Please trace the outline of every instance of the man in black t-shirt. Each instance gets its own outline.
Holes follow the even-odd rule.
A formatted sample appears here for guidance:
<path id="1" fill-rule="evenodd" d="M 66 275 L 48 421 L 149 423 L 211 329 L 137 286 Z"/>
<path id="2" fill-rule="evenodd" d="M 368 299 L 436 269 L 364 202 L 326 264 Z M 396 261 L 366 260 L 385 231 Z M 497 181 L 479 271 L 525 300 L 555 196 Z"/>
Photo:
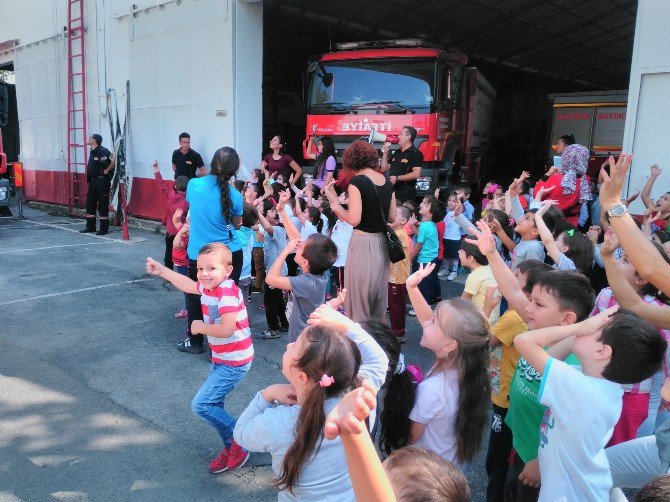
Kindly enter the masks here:
<path id="1" fill-rule="evenodd" d="M 175 181 L 180 174 L 186 176 L 190 179 L 198 176 L 202 176 L 206 174 L 206 169 L 203 160 L 199 153 L 190 148 L 190 135 L 184 132 L 179 135 L 180 148 L 174 151 L 172 155 L 172 165 Z"/>
<path id="2" fill-rule="evenodd" d="M 110 151 L 101 145 L 102 137 L 98 134 L 93 134 L 87 139 L 90 150 L 86 173 L 88 188 L 86 202 L 86 228 L 79 231 L 83 233 L 94 232 L 98 235 L 104 235 L 108 233 L 109 225 L 109 194 L 114 164 L 114 158 Z M 100 229 L 96 232 L 96 207 L 100 221 Z"/>
<path id="3" fill-rule="evenodd" d="M 397 202 L 401 203 L 407 200 L 415 201 L 417 195 L 416 190 L 416 181 L 420 176 L 423 163 L 423 154 L 413 145 L 418 131 L 414 128 L 409 126 L 404 126 L 398 137 L 398 141 L 399 149 L 389 153 L 390 142 L 384 143 L 382 149 L 381 172 L 385 173 L 389 171 L 389 180 L 393 184 Z"/>

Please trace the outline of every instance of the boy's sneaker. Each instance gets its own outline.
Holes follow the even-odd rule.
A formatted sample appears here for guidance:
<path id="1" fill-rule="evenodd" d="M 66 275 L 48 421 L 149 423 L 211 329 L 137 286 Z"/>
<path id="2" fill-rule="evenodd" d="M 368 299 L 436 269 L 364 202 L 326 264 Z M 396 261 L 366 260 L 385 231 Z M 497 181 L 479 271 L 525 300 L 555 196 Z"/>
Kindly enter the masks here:
<path id="1" fill-rule="evenodd" d="M 234 470 L 243 466 L 247 461 L 249 459 L 250 453 L 249 451 L 243 448 L 233 441 L 232 440 L 231 446 L 230 453 L 228 457 L 227 470 Z"/>
<path id="2" fill-rule="evenodd" d="M 459 275 L 463 275 L 469 273 L 469 269 L 465 267 L 461 266 L 459 266 L 457 274 Z"/>
<path id="3" fill-rule="evenodd" d="M 288 332 L 289 330 L 289 326 L 287 325 L 280 325 L 279 330 L 277 331 L 282 332 Z"/>
<path id="4" fill-rule="evenodd" d="M 228 462 L 230 453 L 229 449 L 224 447 L 220 454 L 210 463 L 209 467 L 210 473 L 218 473 L 226 471 L 228 468 Z"/>
<path id="5" fill-rule="evenodd" d="M 264 311 L 266 310 L 264 303 L 261 303 L 259 306 L 259 310 Z"/>
<path id="6" fill-rule="evenodd" d="M 416 316 L 416 313 L 414 309 L 410 309 L 408 313 L 408 315 L 412 316 Z"/>
<path id="7" fill-rule="evenodd" d="M 399 342 L 402 344 L 404 344 L 406 341 L 406 336 L 404 335 L 398 335 L 397 337 Z"/>
<path id="8" fill-rule="evenodd" d="M 276 339 L 281 337 L 277 331 L 268 329 L 259 334 L 255 335 L 257 339 L 265 339 L 263 340 L 272 339 Z"/>
<path id="9" fill-rule="evenodd" d="M 449 273 L 446 279 L 449 281 L 452 281 L 456 279 L 457 277 L 457 272 L 455 271 L 453 271 Z"/>
<path id="10" fill-rule="evenodd" d="M 447 276 L 449 272 L 448 271 L 447 269 L 442 269 L 444 270 L 440 270 L 437 275 L 439 276 L 437 277 L 443 278 Z"/>
<path id="11" fill-rule="evenodd" d="M 177 345 L 177 350 L 193 354 L 200 354 L 204 352 L 202 343 L 200 344 L 193 344 L 190 338 L 188 338 L 181 342 Z"/>

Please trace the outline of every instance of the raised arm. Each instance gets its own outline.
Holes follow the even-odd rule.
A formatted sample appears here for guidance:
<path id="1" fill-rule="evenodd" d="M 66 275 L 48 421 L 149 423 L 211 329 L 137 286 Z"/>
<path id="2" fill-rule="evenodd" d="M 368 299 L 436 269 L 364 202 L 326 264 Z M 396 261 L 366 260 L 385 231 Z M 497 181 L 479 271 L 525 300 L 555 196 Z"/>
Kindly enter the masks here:
<path id="1" fill-rule="evenodd" d="M 349 337 L 359 348 L 361 355 L 361 364 L 358 374 L 361 378 L 369 380 L 377 390 L 384 384 L 388 367 L 388 358 L 383 350 L 377 342 L 359 325 L 333 308 L 329 303 L 325 303 L 315 310 L 307 321 L 309 325 L 330 326 Z"/>
<path id="2" fill-rule="evenodd" d="M 269 286 L 287 291 L 291 291 L 292 289 L 290 279 L 281 275 L 281 269 L 289 254 L 294 253 L 299 243 L 299 239 L 294 239 L 289 241 L 288 241 L 285 247 L 270 268 L 266 276 L 265 281 Z"/>
<path id="3" fill-rule="evenodd" d="M 180 249 L 184 247 L 184 241 L 183 237 L 185 233 L 189 231 L 189 224 L 183 224 L 175 236 L 173 243 L 173 248 L 178 249 Z"/>
<path id="4" fill-rule="evenodd" d="M 480 232 L 476 239 L 466 238 L 467 242 L 477 245 L 480 250 L 487 258 L 500 292 L 507 301 L 510 307 L 526 322 L 528 321 L 528 315 L 526 309 L 530 303 L 511 270 L 507 266 L 497 252 L 493 236 L 487 224 L 482 221 L 478 221 L 477 226 Z"/>
<path id="5" fill-rule="evenodd" d="M 300 239 L 300 233 L 294 224 L 291 218 L 286 211 L 285 207 L 286 203 L 290 198 L 290 194 L 289 190 L 287 190 L 279 193 L 279 201 L 276 207 L 277 211 L 280 216 L 287 234 L 288 240 Z M 296 206 L 298 203 L 296 200 Z"/>
<path id="6" fill-rule="evenodd" d="M 187 276 L 178 273 L 157 262 L 150 257 L 147 257 L 146 266 L 146 270 L 148 274 L 159 276 L 170 282 L 176 287 L 185 293 L 197 295 L 200 295 L 195 282 Z"/>
<path id="7" fill-rule="evenodd" d="M 161 191 L 166 197 L 170 195 L 170 191 L 162 177 L 159 168 L 157 161 L 154 161 L 152 165 L 153 170 L 156 181 L 158 186 Z"/>
<path id="8" fill-rule="evenodd" d="M 432 272 L 435 267 L 435 263 L 430 263 L 426 265 L 422 264 L 419 265 L 419 269 L 411 275 L 409 277 L 406 282 L 406 286 L 409 297 L 416 314 L 418 320 L 421 325 L 425 322 L 433 319 L 433 314 L 432 310 L 418 287 L 419 283 Z"/>
<path id="9" fill-rule="evenodd" d="M 557 265 L 562 254 L 555 243 L 554 238 L 551 232 L 544 221 L 543 216 L 551 206 L 555 204 L 555 202 L 551 200 L 547 200 L 542 202 L 540 209 L 536 212 L 534 217 L 536 226 L 539 232 L 542 242 L 546 249 L 548 254 Z"/>
<path id="10" fill-rule="evenodd" d="M 657 287 L 666 295 L 670 295 L 670 265 L 667 264 L 653 244 L 646 238 L 629 213 L 625 213 L 622 217 L 609 217 L 609 224 L 615 232 L 626 254 L 627 258 L 633 265 L 640 276 Z M 600 193 L 602 211 L 603 215 L 616 204 L 621 202 L 621 191 L 624 181 L 632 160 L 632 155 L 622 154 L 616 162 L 611 156 L 609 160 L 610 170 L 609 176 L 603 169 L 602 174 L 604 180 Z"/>
<path id="11" fill-rule="evenodd" d="M 602 330 L 610 321 L 610 316 L 614 314 L 620 307 L 614 306 L 600 313 L 581 322 L 566 325 L 544 328 L 531 331 L 521 334 L 514 338 L 514 346 L 518 351 L 535 369 L 538 373 L 542 375 L 546 368 L 546 364 L 551 356 L 547 352 L 544 347 L 549 346 L 573 336 L 584 336 L 592 334 Z"/>
<path id="12" fill-rule="evenodd" d="M 274 233 L 274 229 L 272 224 L 268 221 L 264 215 L 263 215 L 261 210 L 258 211 L 259 222 L 264 230 L 269 234 L 271 235 Z"/>
<path id="13" fill-rule="evenodd" d="M 655 164 L 650 167 L 650 174 L 648 179 L 640 195 L 642 199 L 643 205 L 647 208 L 655 203 L 651 197 L 651 192 L 656 181 L 662 171 L 658 165 Z"/>
<path id="14" fill-rule="evenodd" d="M 344 396 L 327 416 L 323 434 L 328 440 L 332 440 L 339 435 L 343 445 L 355 497 L 358 502 L 395 502 L 396 498 L 391 484 L 386 475 L 371 438 L 367 431 L 365 420 L 376 405 L 376 390 L 368 381 L 364 381 L 362 387 L 355 389 Z"/>
<path id="15" fill-rule="evenodd" d="M 617 261 L 613 255 L 614 250 L 618 247 L 618 240 L 615 234 L 610 232 L 606 236 L 604 241 L 601 246 L 601 253 L 605 268 L 608 282 L 616 299 L 618 304 L 623 308 L 628 309 L 636 313 L 660 329 L 670 329 L 670 308 L 646 302 L 633 288 L 620 270 Z"/>

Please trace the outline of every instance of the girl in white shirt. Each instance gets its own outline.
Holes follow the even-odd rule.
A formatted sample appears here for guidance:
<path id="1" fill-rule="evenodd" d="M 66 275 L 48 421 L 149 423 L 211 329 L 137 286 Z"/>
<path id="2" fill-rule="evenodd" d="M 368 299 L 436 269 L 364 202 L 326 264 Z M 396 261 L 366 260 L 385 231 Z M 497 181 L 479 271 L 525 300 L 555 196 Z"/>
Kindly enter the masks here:
<path id="1" fill-rule="evenodd" d="M 404 400 L 394 400 L 394 388 L 390 385 L 385 398 L 385 406 L 392 402 L 396 403 L 395 424 L 385 422 L 383 414 L 380 421 L 385 444 L 398 448 L 411 444 L 429 449 L 463 469 L 475 456 L 481 445 L 482 433 L 486 425 L 488 401 L 490 396 L 488 372 L 490 330 L 488 322 L 477 308 L 471 302 L 457 298 L 440 302 L 434 313 L 418 289 L 418 284 L 433 271 L 434 263 L 415 271 L 408 279 L 406 285 L 412 305 L 423 328 L 420 345 L 432 351 L 437 358 L 427 377 L 418 386 L 414 403 L 411 409 L 402 409 Z M 397 421 L 409 420 L 409 427 L 398 427 Z M 392 430 L 405 437 L 388 437 Z"/>

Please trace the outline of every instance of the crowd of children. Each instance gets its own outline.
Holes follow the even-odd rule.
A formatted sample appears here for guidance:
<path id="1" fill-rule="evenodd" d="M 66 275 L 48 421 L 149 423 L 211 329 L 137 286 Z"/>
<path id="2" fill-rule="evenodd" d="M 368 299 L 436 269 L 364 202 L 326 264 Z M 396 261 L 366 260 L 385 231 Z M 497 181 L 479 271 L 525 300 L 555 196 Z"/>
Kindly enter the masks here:
<path id="1" fill-rule="evenodd" d="M 476 214 L 469 185 L 458 185 L 398 206 L 390 226 L 402 243 L 405 259 L 389 264 L 388 318 L 357 324 L 344 311 L 346 259 L 353 226 L 335 216 L 322 190 L 331 189 L 335 151 L 328 141 L 317 144 L 318 182 L 298 189 L 294 174 L 276 170 L 270 155 L 248 181 L 235 181 L 235 188 L 244 195 L 243 217 L 236 235 L 244 255 L 239 281 L 232 281 L 233 258 L 225 244 L 210 243 L 197 256 L 197 282 L 188 277 L 185 270 L 189 227 L 184 184 L 177 180 L 174 191 L 166 188 L 155 165 L 157 181 L 168 198 L 165 265 L 147 258 L 147 272 L 163 277 L 187 294 L 200 294 L 204 320 L 191 322 L 190 333 L 208 336 L 212 364 L 207 379 L 193 399 L 192 411 L 217 429 L 224 448 L 209 466 L 213 474 L 242 467 L 252 452 L 270 452 L 279 500 L 341 501 L 346 500 L 471 500 L 464 474 L 481 448 L 487 423 L 491 419 L 486 451 L 487 501 L 604 501 L 624 496 L 618 488 L 638 488 L 669 471 L 670 463 L 670 422 L 659 423 L 653 443 L 639 435 L 641 426 L 670 392 L 656 384 L 668 370 L 670 267 L 666 221 L 670 221 L 670 192 L 653 202 L 650 192 L 661 169 L 654 165 L 642 198 L 648 209 L 639 222 L 631 217 L 619 193 L 631 158 L 611 159 L 600 175 L 600 215 L 583 217 L 559 198 L 581 199 L 586 175 L 569 172 L 583 152 L 565 136 L 563 169 L 554 169 L 533 188 L 526 171 L 505 188 L 495 182 L 486 185 L 480 214 Z M 250 369 L 254 351 L 247 312 L 255 292 L 260 294 L 268 328 L 254 336 L 261 343 L 288 335 L 281 371 L 288 383 L 272 385 L 257 393 L 237 420 L 224 407 L 226 397 Z M 422 329 L 420 344 L 436 357 L 426 376 L 403 356 L 407 315 L 416 317 Z M 441 280 L 453 281 L 467 269 L 462 297 L 442 299 Z M 667 480 L 658 479 L 640 492 L 665 493 L 657 500 L 670 500 Z M 381 413 L 375 413 L 378 391 L 382 390 Z M 339 203 L 347 207 L 347 189 L 341 191 Z M 381 462 L 374 445 L 375 437 L 385 460 Z"/>

